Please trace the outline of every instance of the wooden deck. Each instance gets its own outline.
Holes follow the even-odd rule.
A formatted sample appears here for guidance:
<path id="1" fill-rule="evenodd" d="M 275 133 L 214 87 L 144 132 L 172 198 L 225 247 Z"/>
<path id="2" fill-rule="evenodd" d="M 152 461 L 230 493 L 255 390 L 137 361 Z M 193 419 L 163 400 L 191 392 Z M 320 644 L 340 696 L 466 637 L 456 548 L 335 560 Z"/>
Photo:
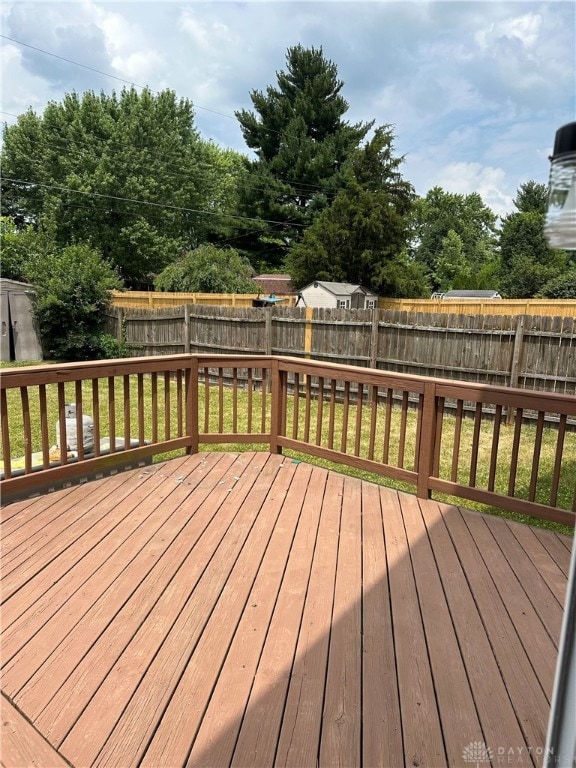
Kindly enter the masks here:
<path id="1" fill-rule="evenodd" d="M 572 540 L 553 533 L 428 501 L 268 453 L 200 453 L 7 506 L 2 510 L 2 766 L 19 766 L 230 766 L 475 766 L 502 765 L 541 765 Z"/>

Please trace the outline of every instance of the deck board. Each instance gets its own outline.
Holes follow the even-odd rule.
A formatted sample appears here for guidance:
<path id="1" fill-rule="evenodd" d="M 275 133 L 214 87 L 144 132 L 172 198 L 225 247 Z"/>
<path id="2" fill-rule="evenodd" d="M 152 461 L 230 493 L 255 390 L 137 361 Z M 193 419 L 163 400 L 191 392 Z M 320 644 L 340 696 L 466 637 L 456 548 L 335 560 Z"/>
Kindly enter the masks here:
<path id="1" fill-rule="evenodd" d="M 437 766 L 462 764 L 464 750 L 478 741 L 494 751 L 514 749 L 514 766 L 541 764 L 571 543 L 570 538 L 401 493 L 280 456 L 261 453 L 206 453 L 180 458 L 3 508 L 2 641 L 2 690 L 18 721 L 17 747 L 3 746 L 1 763 L 9 768 L 23 765 L 21 732 L 35 734 L 29 765 L 43 765 L 51 757 L 74 766 L 315 766 Z"/>

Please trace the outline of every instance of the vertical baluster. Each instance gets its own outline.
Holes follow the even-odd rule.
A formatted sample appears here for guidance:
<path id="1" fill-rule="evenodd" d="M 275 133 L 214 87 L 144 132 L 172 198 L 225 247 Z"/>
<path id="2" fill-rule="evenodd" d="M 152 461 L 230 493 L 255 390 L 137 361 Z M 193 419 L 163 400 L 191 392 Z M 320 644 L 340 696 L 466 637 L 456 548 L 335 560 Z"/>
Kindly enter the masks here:
<path id="1" fill-rule="evenodd" d="M 318 385 L 317 414 L 316 433 L 316 445 L 320 446 L 322 438 L 323 418 L 323 407 L 324 385 L 324 378 L 319 376 Z"/>
<path id="2" fill-rule="evenodd" d="M 510 469 L 508 489 L 508 496 L 514 497 L 515 493 L 515 486 L 518 462 L 519 449 L 520 443 L 522 424 L 523 412 L 523 408 L 517 408 L 515 416 L 515 426 L 512 451 Z"/>
<path id="3" fill-rule="evenodd" d="M 77 443 L 76 441 L 77 448 L 78 460 L 81 461 L 84 459 L 83 408 L 82 381 L 78 379 L 75 383 L 75 395 L 76 417 L 76 431 Z"/>
<path id="4" fill-rule="evenodd" d="M 471 487 L 475 487 L 476 483 L 478 456 L 480 440 L 481 421 L 482 419 L 482 403 L 477 401 L 475 409 L 474 423 L 471 454 L 470 467 L 469 483 Z"/>
<path id="5" fill-rule="evenodd" d="M 440 474 L 440 466 L 441 448 L 443 432 L 445 399 L 442 397 L 437 398 L 437 405 L 434 448 L 434 456 L 432 468 L 432 474 L 438 478 Z M 422 417 L 424 405 L 424 393 L 421 393 L 419 399 L 416 445 L 420 445 L 422 422 Z M 415 462 L 415 469 L 417 472 L 418 466 L 418 459 Z"/>
<path id="6" fill-rule="evenodd" d="M 293 415 L 292 438 L 296 440 L 298 439 L 299 421 L 299 399 L 300 377 L 298 372 L 295 372 L 294 377 L 293 404 Z"/>
<path id="7" fill-rule="evenodd" d="M 310 436 L 311 403 L 311 397 L 312 377 L 307 375 L 305 383 L 305 408 L 304 431 L 304 442 L 308 443 Z"/>
<path id="8" fill-rule="evenodd" d="M 100 443 L 101 439 L 100 418 L 99 389 L 99 379 L 91 379 L 92 393 L 92 406 L 94 429 L 94 454 L 96 457 L 100 456 Z"/>
<path id="9" fill-rule="evenodd" d="M 463 408 L 463 400 L 457 400 L 455 423 L 453 448 L 452 455 L 451 478 L 451 482 L 457 482 L 458 478 L 458 470 L 462 426 Z"/>
<path id="10" fill-rule="evenodd" d="M 529 494 L 529 501 L 535 501 L 541 452 L 545 413 L 539 410 L 538 414 L 535 438 L 534 447 Z"/>
<path id="11" fill-rule="evenodd" d="M 204 371 L 204 433 L 207 434 L 209 433 L 210 410 L 210 389 L 209 368 L 205 366 Z"/>
<path id="12" fill-rule="evenodd" d="M 129 449 L 131 441 L 131 407 L 130 384 L 130 375 L 123 375 L 123 382 L 124 416 L 124 450 Z"/>
<path id="13" fill-rule="evenodd" d="M 350 388 L 350 382 L 345 380 L 344 387 L 343 412 L 342 423 L 341 447 L 340 448 L 341 452 L 345 453 L 347 446 L 349 410 Z"/>
<path id="14" fill-rule="evenodd" d="M 116 433 L 115 400 L 115 380 L 113 376 L 108 376 L 108 406 L 109 428 L 109 440 L 110 444 L 109 449 L 112 454 L 116 451 Z"/>
<path id="15" fill-rule="evenodd" d="M 500 433 L 502 414 L 502 405 L 497 405 L 495 410 L 492 441 L 488 485 L 488 491 L 494 491 L 497 465 Z"/>
<path id="16" fill-rule="evenodd" d="M 28 388 L 24 385 L 20 390 L 22 409 L 24 444 L 24 453 L 25 473 L 27 474 L 32 471 L 32 444 L 31 425 L 29 403 Z"/>
<path id="17" fill-rule="evenodd" d="M 171 437 L 171 402 L 170 379 L 170 371 L 164 371 L 163 375 L 164 377 L 164 438 L 167 442 Z"/>
<path id="18" fill-rule="evenodd" d="M 151 438 L 154 445 L 158 442 L 158 376 L 155 370 L 151 375 L 151 406 L 152 412 L 151 416 L 152 426 L 152 434 Z"/>
<path id="19" fill-rule="evenodd" d="M 336 386 L 337 384 L 336 379 L 332 378 L 330 388 L 329 422 L 328 439 L 328 448 L 333 450 L 334 446 L 335 417 L 336 395 Z"/>
<path id="20" fill-rule="evenodd" d="M 384 464 L 388 464 L 389 458 L 390 440 L 393 398 L 393 389 L 388 387 L 386 398 L 385 421 L 385 429 L 383 445 L 383 456 L 382 461 Z"/>
<path id="21" fill-rule="evenodd" d="M 247 371 L 247 433 L 252 433 L 253 405 L 253 375 L 252 368 L 248 368 Z"/>
<path id="22" fill-rule="evenodd" d="M 398 454 L 398 467 L 403 469 L 404 465 L 405 447 L 407 422 L 408 404 L 408 392 L 404 391 L 402 396 L 401 417 Z"/>
<path id="23" fill-rule="evenodd" d="M 558 488 L 562 465 L 562 460 L 567 418 L 566 414 L 560 415 L 557 438 L 555 458 L 551 489 L 550 502 L 551 506 L 556 506 L 557 502 Z"/>
<path id="24" fill-rule="evenodd" d="M 262 416 L 261 421 L 261 432 L 264 433 L 266 432 L 267 415 L 267 369 L 263 368 L 262 371 L 261 399 Z"/>
<path id="25" fill-rule="evenodd" d="M 9 479 L 11 476 L 11 458 L 10 435 L 7 408 L 7 399 L 6 390 L 2 389 L 0 392 L 0 416 L 1 426 L 2 450 L 4 469 L 4 478 Z"/>
<path id="26" fill-rule="evenodd" d="M 377 422 L 378 390 L 377 385 L 372 385 L 371 390 L 370 433 L 369 437 L 368 458 L 370 460 L 374 460 L 374 455 Z"/>
<path id="27" fill-rule="evenodd" d="M 138 441 L 140 446 L 143 446 L 145 442 L 145 425 L 144 402 L 144 380 L 142 372 L 137 374 L 137 392 L 138 426 Z"/>
<path id="28" fill-rule="evenodd" d="M 176 388 L 177 410 L 177 437 L 183 437 L 183 373 L 181 368 L 176 371 Z"/>
<path id="29" fill-rule="evenodd" d="M 232 391 L 232 430 L 235 435 L 238 431 L 238 370 L 235 366 L 232 371 L 233 376 Z"/>
<path id="30" fill-rule="evenodd" d="M 39 387 L 39 398 L 40 420 L 41 432 L 42 460 L 43 468 L 45 469 L 49 467 L 50 461 L 49 457 L 50 443 L 48 420 L 47 397 L 45 384 L 41 384 Z"/>
<path id="31" fill-rule="evenodd" d="M 224 385 L 223 368 L 219 368 L 218 371 L 218 431 L 220 434 L 223 433 L 224 412 Z"/>
<path id="32" fill-rule="evenodd" d="M 354 455 L 359 457 L 360 453 L 361 442 L 362 422 L 363 400 L 363 383 L 358 383 L 357 388 L 356 415 L 355 436 L 355 442 Z"/>
<path id="33" fill-rule="evenodd" d="M 60 451 L 60 460 L 62 465 L 67 465 L 67 444 L 66 415 L 65 388 L 63 382 L 59 382 L 57 386 L 58 390 L 59 435 Z"/>

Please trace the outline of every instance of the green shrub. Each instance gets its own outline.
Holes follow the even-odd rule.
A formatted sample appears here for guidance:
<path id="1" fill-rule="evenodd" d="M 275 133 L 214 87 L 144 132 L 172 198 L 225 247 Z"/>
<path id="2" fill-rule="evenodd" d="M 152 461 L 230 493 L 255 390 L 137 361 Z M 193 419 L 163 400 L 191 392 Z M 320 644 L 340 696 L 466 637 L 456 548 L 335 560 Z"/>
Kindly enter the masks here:
<path id="1" fill-rule="evenodd" d="M 576 267 L 548 281 L 540 291 L 535 295 L 539 298 L 562 299 L 576 299 Z"/>
<path id="2" fill-rule="evenodd" d="M 107 341 L 102 342 L 104 314 L 111 300 L 111 290 L 120 286 L 120 281 L 112 268 L 98 253 L 86 245 L 76 245 L 48 255 L 37 261 L 27 275 L 34 284 L 37 296 L 35 307 L 35 315 L 44 357 L 58 361 L 75 361 L 102 358 L 105 354 Z"/>
<path id="3" fill-rule="evenodd" d="M 248 259 L 241 255 L 237 250 L 230 248 L 221 249 L 211 244 L 205 244 L 186 254 L 180 259 L 166 267 L 155 281 L 155 290 L 177 292 L 232 293 L 258 293 L 258 286 L 252 282 L 254 271 Z"/>

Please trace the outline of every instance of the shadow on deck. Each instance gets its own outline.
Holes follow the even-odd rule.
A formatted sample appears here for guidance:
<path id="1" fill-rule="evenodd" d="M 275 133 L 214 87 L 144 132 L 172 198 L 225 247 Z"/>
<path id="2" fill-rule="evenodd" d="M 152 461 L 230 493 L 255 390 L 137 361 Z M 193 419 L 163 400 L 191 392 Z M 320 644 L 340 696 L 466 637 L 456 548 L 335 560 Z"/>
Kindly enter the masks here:
<path id="1" fill-rule="evenodd" d="M 2 617 L 3 765 L 144 766 L 398 766 L 489 765 L 540 765 L 542 761 L 572 540 L 556 534 L 405 494 L 279 456 L 262 453 L 203 453 L 132 471 L 9 506 L 2 510 Z"/>

